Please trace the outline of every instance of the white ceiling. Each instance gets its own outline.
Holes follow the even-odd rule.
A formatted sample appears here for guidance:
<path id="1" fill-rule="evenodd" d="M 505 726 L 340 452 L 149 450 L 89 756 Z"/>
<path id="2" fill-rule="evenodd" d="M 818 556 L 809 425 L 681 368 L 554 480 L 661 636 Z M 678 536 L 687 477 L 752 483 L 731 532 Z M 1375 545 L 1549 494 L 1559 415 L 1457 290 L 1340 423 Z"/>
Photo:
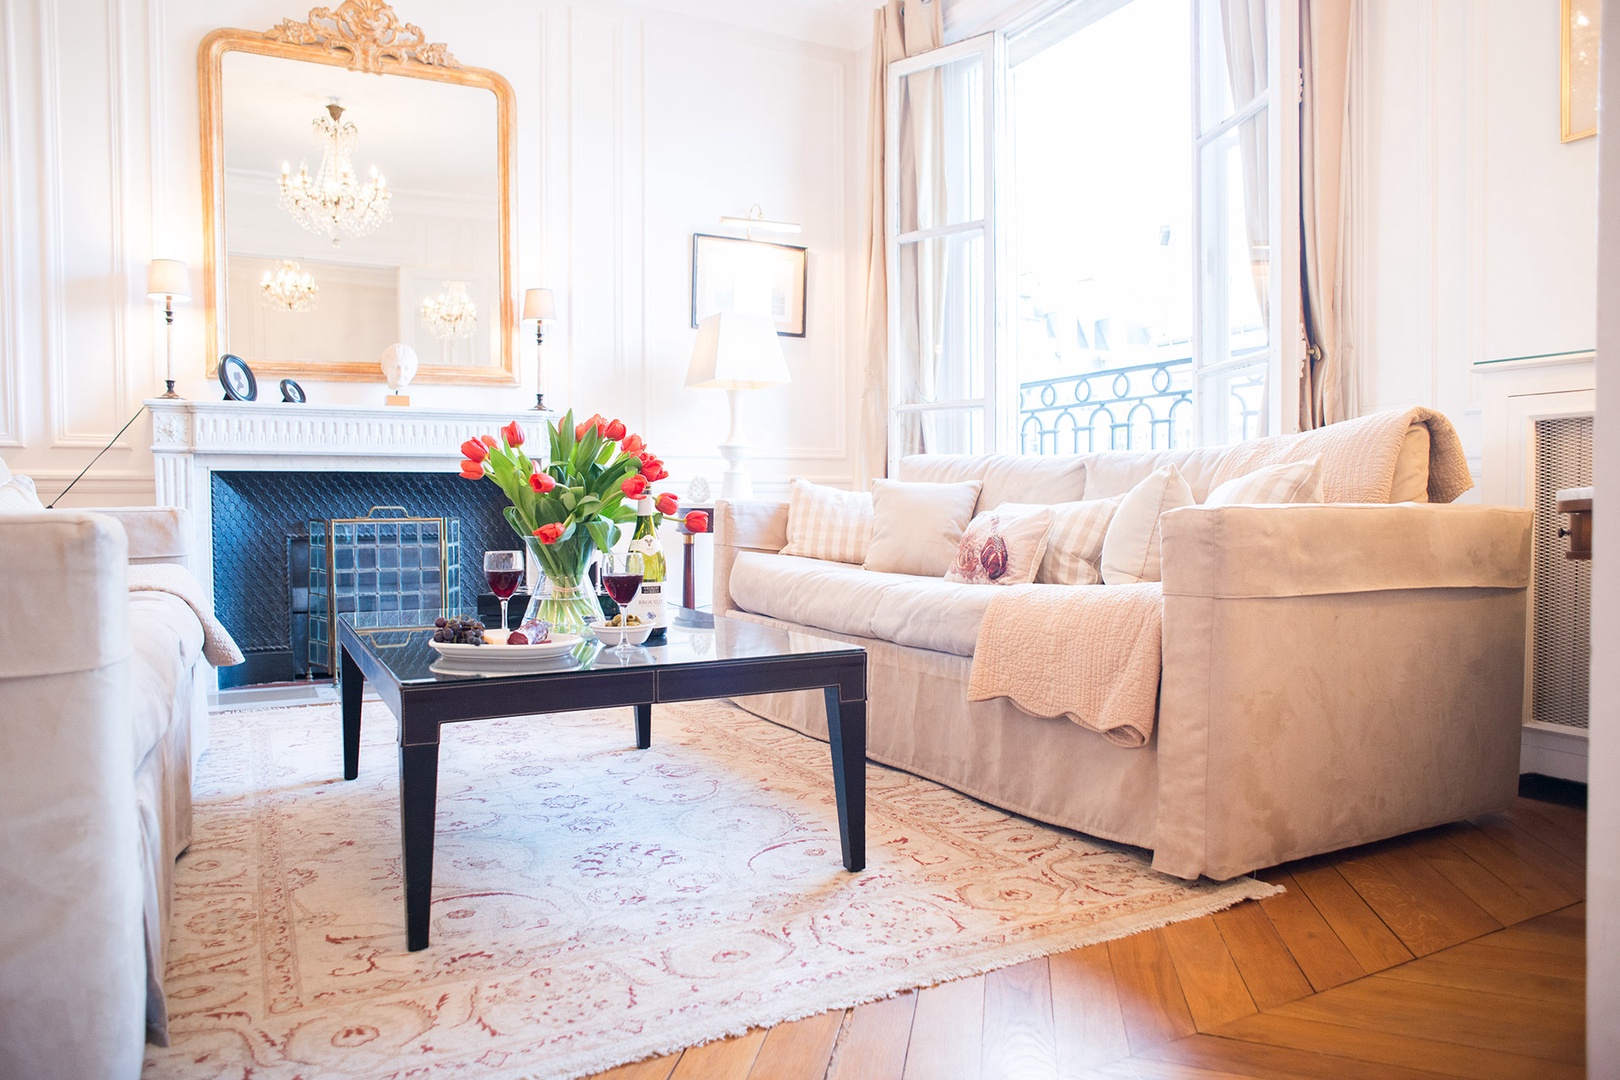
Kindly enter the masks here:
<path id="1" fill-rule="evenodd" d="M 392 190 L 495 199 L 497 182 L 496 105 L 492 91 L 418 78 L 364 74 L 346 68 L 229 51 L 223 58 L 224 157 L 227 173 L 278 173 L 286 160 L 294 171 L 306 160 L 312 175 L 319 167 L 322 149 L 311 123 L 334 100 L 345 108 L 344 119 L 354 123 L 359 133 L 352 160 L 357 173 L 363 180 L 375 164 Z"/>

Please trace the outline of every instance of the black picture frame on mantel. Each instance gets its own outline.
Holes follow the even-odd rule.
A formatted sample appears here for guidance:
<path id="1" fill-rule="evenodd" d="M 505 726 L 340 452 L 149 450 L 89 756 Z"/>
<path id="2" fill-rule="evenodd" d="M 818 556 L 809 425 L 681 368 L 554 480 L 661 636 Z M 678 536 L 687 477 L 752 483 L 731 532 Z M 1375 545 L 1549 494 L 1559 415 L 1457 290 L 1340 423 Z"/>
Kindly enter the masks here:
<path id="1" fill-rule="evenodd" d="M 223 354 L 218 365 L 218 379 L 224 391 L 224 400 L 244 402 L 257 400 L 257 386 L 256 379 L 251 369 L 244 360 L 232 354 Z"/>
<path id="2" fill-rule="evenodd" d="M 295 381 L 289 378 L 285 378 L 280 381 L 279 387 L 281 391 L 283 403 L 295 403 L 299 404 L 306 403 L 306 396 L 301 386 Z"/>

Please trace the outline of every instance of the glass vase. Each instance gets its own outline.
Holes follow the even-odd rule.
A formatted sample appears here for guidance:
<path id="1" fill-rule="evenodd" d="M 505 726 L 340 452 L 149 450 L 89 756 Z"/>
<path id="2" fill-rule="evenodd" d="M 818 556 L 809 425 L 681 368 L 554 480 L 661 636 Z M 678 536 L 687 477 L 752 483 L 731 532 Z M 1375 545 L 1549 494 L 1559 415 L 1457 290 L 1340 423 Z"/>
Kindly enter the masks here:
<path id="1" fill-rule="evenodd" d="M 544 570 L 544 581 L 531 598 L 524 614 L 524 623 L 540 620 L 549 624 L 552 632 L 588 636 L 588 622 L 602 618 L 602 611 L 596 593 L 589 580 L 587 570 L 593 550 L 589 545 L 543 545 L 537 538 L 527 537 L 524 541 Z"/>

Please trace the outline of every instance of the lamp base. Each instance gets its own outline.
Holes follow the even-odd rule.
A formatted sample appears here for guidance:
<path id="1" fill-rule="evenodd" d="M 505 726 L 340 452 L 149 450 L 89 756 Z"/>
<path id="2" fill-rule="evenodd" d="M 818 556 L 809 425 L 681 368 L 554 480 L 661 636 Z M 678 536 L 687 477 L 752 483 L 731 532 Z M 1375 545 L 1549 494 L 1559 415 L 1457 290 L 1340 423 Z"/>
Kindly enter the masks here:
<path id="1" fill-rule="evenodd" d="M 385 397 L 385 406 L 409 407 L 411 400 L 408 395 L 400 394 L 390 394 Z"/>
<path id="2" fill-rule="evenodd" d="M 159 395 L 160 399 L 179 399 L 182 397 L 174 390 L 174 379 L 165 380 L 166 391 L 161 395 Z"/>
<path id="3" fill-rule="evenodd" d="M 751 475 L 747 464 L 752 455 L 752 447 L 739 443 L 727 443 L 718 447 L 728 466 L 722 477 L 721 498 L 733 501 L 752 498 L 753 494 Z"/>

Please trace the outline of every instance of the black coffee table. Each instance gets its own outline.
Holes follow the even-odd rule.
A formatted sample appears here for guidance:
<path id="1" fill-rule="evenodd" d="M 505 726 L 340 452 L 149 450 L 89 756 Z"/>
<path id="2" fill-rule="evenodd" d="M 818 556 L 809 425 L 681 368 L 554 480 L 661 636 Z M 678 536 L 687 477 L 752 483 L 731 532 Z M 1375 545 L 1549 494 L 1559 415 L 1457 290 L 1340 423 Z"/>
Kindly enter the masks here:
<path id="1" fill-rule="evenodd" d="M 415 951 L 428 946 L 440 725 L 492 718 L 633 705 L 637 748 L 650 747 L 652 704 L 823 688 L 830 735 L 832 768 L 844 867 L 853 872 L 865 868 L 866 650 L 834 640 L 717 617 L 712 629 L 670 627 L 665 645 L 638 648 L 626 659 L 589 638 L 572 652 L 575 667 L 529 674 L 475 675 L 445 674 L 429 670 L 441 657 L 428 645 L 435 611 L 344 614 L 338 619 L 345 780 L 358 776 L 363 680 L 369 680 L 398 721 L 404 892 L 408 949 Z"/>

